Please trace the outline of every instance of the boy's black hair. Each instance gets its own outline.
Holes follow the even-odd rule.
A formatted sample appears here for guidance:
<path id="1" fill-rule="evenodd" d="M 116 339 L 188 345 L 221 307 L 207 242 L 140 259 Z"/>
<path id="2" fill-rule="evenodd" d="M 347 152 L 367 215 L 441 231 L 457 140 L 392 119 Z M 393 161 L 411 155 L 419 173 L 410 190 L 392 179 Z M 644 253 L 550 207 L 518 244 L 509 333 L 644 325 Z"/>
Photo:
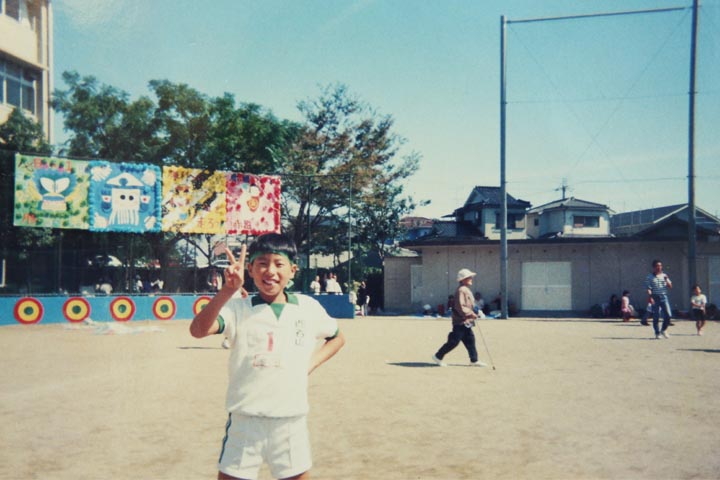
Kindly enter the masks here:
<path id="1" fill-rule="evenodd" d="M 268 233 L 257 237 L 248 248 L 247 257 L 251 260 L 256 254 L 273 253 L 283 254 L 288 257 L 289 260 L 294 263 L 297 255 L 297 249 L 293 240 L 283 234 L 273 233 Z"/>

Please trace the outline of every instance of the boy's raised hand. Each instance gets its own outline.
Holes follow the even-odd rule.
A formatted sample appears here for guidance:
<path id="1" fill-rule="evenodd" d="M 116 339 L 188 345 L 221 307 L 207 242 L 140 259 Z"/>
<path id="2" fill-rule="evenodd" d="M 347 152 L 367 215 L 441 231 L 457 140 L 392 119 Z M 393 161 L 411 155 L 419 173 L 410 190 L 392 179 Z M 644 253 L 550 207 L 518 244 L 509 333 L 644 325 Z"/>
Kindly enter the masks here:
<path id="1" fill-rule="evenodd" d="M 232 253 L 228 248 L 224 249 L 230 264 L 224 271 L 225 283 L 228 287 L 234 290 L 242 289 L 244 283 L 244 279 L 246 256 L 246 245 L 243 244 L 241 248 L 240 258 L 237 261 Z"/>

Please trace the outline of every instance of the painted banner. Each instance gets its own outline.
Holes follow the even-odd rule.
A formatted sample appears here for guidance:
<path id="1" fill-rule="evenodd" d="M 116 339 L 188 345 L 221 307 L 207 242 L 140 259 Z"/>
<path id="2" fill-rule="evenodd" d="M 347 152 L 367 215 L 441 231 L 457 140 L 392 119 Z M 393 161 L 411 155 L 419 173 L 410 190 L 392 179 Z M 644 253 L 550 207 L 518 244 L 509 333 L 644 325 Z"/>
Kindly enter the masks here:
<path id="1" fill-rule="evenodd" d="M 171 166 L 163 168 L 162 197 L 162 230 L 186 233 L 225 233 L 226 200 L 225 189 L 225 173 Z"/>
<path id="2" fill-rule="evenodd" d="M 151 232 L 160 231 L 161 172 L 159 167 L 145 164 L 112 163 L 103 161 L 91 161 L 89 167 L 90 176 L 89 201 L 90 231 Z"/>
<path id="3" fill-rule="evenodd" d="M 15 158 L 15 191 L 14 226 L 26 227 L 88 229 L 88 221 L 89 215 L 87 198 L 89 178 L 86 171 L 88 162 L 61 158 L 29 156 L 17 154 Z"/>
<path id="4" fill-rule="evenodd" d="M 280 177 L 274 176 L 260 176 L 237 173 L 226 173 L 226 191 L 227 213 L 225 224 L 226 234 L 241 234 L 258 235 L 271 232 L 280 233 L 280 207 L 281 185 Z"/>

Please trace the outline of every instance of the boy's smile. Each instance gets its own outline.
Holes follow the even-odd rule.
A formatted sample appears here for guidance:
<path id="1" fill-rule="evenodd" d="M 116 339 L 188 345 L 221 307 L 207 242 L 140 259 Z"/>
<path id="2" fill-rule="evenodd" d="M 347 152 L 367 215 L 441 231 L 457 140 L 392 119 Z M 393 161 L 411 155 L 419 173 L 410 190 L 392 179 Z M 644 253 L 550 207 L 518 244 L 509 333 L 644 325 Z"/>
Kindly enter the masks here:
<path id="1" fill-rule="evenodd" d="M 297 271 L 297 266 L 289 260 L 287 256 L 281 254 L 269 253 L 265 253 L 255 257 L 252 262 L 248 264 L 248 271 L 255 284 L 259 291 L 261 297 L 268 303 L 286 303 L 286 298 L 284 294 L 284 290 Z"/>

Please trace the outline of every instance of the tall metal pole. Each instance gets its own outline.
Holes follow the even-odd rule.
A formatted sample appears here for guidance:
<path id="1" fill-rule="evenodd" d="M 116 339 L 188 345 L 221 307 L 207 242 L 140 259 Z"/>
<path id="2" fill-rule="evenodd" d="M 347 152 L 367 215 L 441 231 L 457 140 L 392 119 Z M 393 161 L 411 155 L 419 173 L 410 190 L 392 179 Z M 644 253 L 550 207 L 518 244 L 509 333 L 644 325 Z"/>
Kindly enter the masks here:
<path id="1" fill-rule="evenodd" d="M 309 285 L 310 279 L 309 279 L 311 259 L 311 204 L 312 186 L 311 182 L 314 181 L 314 177 L 310 175 L 306 177 L 308 181 L 307 200 L 307 218 L 306 227 L 307 231 L 306 250 L 306 257 L 307 261 L 306 270 L 303 283 L 303 291 L 305 292 L 309 291 Z"/>
<path id="2" fill-rule="evenodd" d="M 695 189 L 695 174 L 694 153 L 695 131 L 694 125 L 695 109 L 696 79 L 697 40 L 698 20 L 698 14 L 699 0 L 694 0 L 693 6 L 691 44 L 690 67 L 689 104 L 688 158 L 688 280 L 689 284 L 688 287 L 692 287 L 697 282 L 696 259 L 696 245 L 697 241 L 696 226 Z"/>
<path id="3" fill-rule="evenodd" d="M 353 288 L 352 281 L 352 270 L 351 266 L 352 262 L 352 214 L 353 192 L 353 177 L 352 172 L 349 176 L 350 180 L 349 191 L 348 220 L 348 287 L 347 291 L 348 295 L 352 290 Z"/>
<path id="4" fill-rule="evenodd" d="M 507 201 L 506 178 L 506 21 L 505 16 L 501 16 L 500 69 L 500 178 L 501 200 L 501 220 L 500 263 L 501 293 L 500 297 L 501 303 L 501 318 L 508 319 L 508 281 L 507 277 L 508 261 L 507 234 Z"/>

